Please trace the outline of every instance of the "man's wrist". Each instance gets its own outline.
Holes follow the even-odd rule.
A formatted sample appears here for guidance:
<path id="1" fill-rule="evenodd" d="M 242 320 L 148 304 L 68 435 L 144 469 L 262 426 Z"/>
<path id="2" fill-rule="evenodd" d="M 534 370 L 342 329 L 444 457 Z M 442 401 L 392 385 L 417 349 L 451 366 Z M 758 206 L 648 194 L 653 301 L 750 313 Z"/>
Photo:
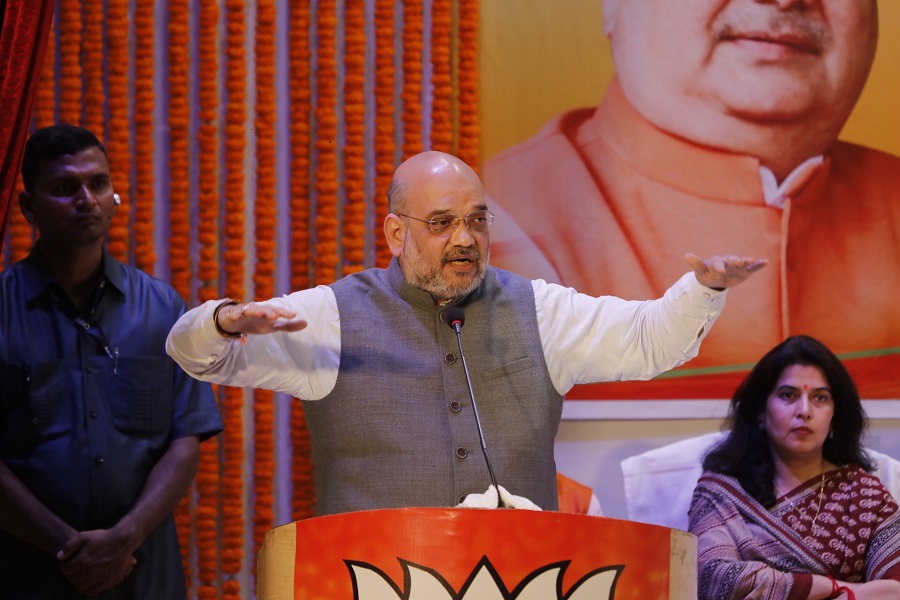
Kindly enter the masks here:
<path id="1" fill-rule="evenodd" d="M 214 311 L 213 318 L 215 328 L 218 334 L 225 338 L 234 339 L 243 338 L 243 332 L 231 332 L 222 328 L 219 322 L 219 314 L 222 308 L 229 306 L 237 305 L 238 301 L 230 299 L 226 299 L 218 305 Z"/>

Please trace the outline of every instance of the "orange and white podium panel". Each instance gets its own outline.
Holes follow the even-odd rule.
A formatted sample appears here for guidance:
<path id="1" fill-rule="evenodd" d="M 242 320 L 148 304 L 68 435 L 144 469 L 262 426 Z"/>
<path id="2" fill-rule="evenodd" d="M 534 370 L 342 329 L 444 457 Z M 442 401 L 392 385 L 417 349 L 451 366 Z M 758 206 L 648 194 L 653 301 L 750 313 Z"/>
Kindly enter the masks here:
<path id="1" fill-rule="evenodd" d="M 693 600 L 697 597 L 697 539 L 687 532 L 643 523 L 566 513 L 500 509 L 410 508 L 365 511 L 308 519 L 270 529 L 258 554 L 257 596 L 258 600 L 652 600 L 660 599 Z"/>

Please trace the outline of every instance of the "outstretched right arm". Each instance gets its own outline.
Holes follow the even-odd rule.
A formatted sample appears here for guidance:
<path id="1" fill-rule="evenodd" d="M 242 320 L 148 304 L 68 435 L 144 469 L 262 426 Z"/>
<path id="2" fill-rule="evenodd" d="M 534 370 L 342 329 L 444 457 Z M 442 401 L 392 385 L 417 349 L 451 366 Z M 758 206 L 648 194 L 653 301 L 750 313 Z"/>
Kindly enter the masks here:
<path id="1" fill-rule="evenodd" d="M 189 374 L 198 379 L 231 386 L 260 388 L 283 392 L 308 400 L 317 400 L 328 394 L 334 386 L 340 359 L 340 325 L 337 305 L 331 287 L 320 286 L 270 300 L 245 304 L 229 304 L 220 300 L 209 301 L 185 313 L 175 324 L 169 334 L 166 344 L 167 353 Z"/>

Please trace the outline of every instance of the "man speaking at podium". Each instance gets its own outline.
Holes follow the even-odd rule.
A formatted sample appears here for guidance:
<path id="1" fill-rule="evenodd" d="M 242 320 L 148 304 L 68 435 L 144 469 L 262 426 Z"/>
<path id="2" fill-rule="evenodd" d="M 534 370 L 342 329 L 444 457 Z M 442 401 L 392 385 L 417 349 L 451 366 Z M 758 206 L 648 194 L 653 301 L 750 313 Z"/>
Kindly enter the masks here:
<path id="1" fill-rule="evenodd" d="M 549 510 L 558 508 L 554 447 L 565 392 L 575 384 L 619 379 L 647 379 L 692 359 L 723 307 L 726 291 L 766 264 L 765 260 L 732 256 L 707 259 L 686 255 L 692 271 L 682 276 L 658 301 L 628 302 L 612 297 L 593 298 L 563 287 L 488 267 L 491 215 L 479 177 L 459 159 L 436 151 L 413 156 L 397 168 L 389 191 L 390 211 L 383 228 L 394 258 L 387 269 L 370 269 L 322 286 L 262 302 L 210 301 L 186 313 L 174 326 L 167 341 L 167 352 L 188 372 L 200 379 L 233 386 L 273 389 L 303 399 L 316 469 L 318 515 L 368 509 L 458 505 L 470 494 L 482 494 L 496 476 L 500 486 Z M 461 326 L 465 323 L 461 337 L 449 325 Z"/>

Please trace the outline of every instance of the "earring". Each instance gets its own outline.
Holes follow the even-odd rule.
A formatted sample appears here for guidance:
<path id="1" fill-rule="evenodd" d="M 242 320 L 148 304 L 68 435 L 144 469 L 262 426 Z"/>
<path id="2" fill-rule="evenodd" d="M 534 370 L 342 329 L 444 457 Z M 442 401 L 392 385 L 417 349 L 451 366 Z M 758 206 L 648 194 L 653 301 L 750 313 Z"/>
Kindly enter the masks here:
<path id="1" fill-rule="evenodd" d="M 832 425 L 829 429 L 829 431 L 828 436 L 827 434 L 828 439 L 832 439 L 834 436 L 834 430 Z"/>
<path id="2" fill-rule="evenodd" d="M 114 193 L 113 196 L 115 205 L 118 206 L 121 204 L 121 199 L 119 195 L 120 194 Z"/>

